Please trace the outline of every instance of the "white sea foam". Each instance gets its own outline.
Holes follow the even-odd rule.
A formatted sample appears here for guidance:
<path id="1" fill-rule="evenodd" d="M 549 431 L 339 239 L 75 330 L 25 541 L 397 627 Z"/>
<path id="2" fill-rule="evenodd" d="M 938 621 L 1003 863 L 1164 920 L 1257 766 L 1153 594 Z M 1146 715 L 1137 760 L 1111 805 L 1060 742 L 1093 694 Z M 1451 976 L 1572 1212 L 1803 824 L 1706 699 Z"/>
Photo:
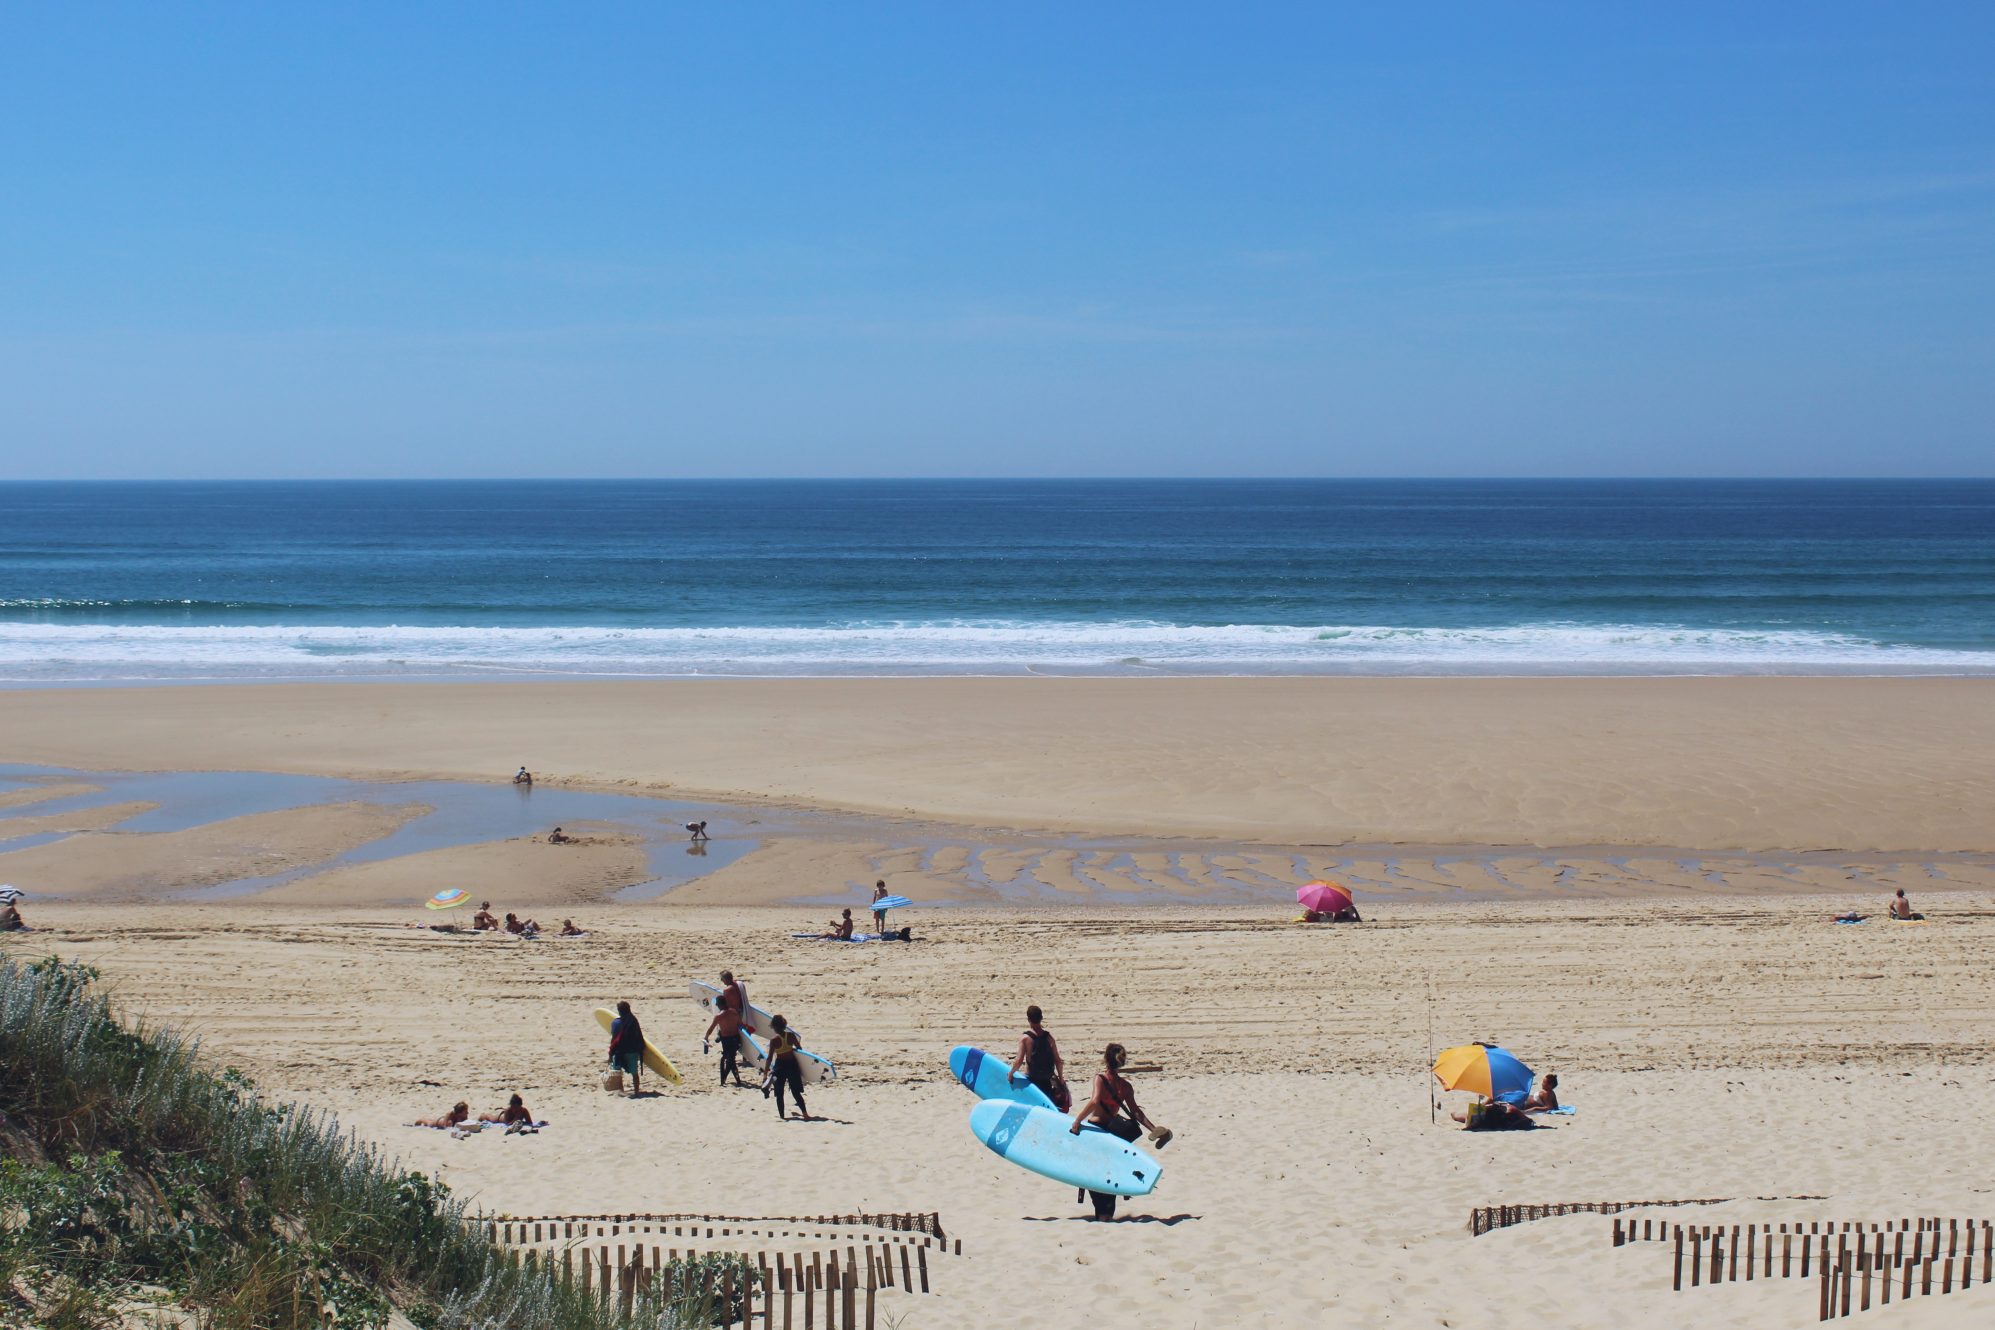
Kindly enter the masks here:
<path id="1" fill-rule="evenodd" d="M 678 627 L 150 626 L 0 623 L 0 679 L 15 681 L 263 677 L 435 676 L 494 672 L 665 676 L 706 674 L 1211 673 L 1995 673 L 1995 653 L 1892 645 L 1830 633 L 1561 624 L 1484 628 L 1253 625 L 1196 626 L 1151 622 L 944 621 L 856 623 L 833 627 Z"/>

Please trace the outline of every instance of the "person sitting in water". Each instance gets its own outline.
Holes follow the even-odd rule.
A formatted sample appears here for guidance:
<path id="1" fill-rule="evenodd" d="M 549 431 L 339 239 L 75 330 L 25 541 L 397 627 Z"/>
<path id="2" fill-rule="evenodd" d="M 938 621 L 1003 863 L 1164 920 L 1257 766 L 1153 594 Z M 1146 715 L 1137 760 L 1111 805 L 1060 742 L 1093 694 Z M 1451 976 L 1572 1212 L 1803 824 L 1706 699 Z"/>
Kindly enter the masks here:
<path id="1" fill-rule="evenodd" d="M 513 784 L 519 786 L 532 786 L 534 778 L 531 773 L 522 765 L 516 773 L 512 780 Z"/>
<path id="2" fill-rule="evenodd" d="M 1903 889 L 1899 888 L 1889 905 L 1890 914 L 1893 919 L 1904 921 L 1924 920 L 1923 914 L 1914 912 Z"/>
<path id="3" fill-rule="evenodd" d="M 561 827 L 557 826 L 547 835 L 547 844 L 561 844 L 574 843 L 574 838 L 566 835 Z"/>
<path id="4" fill-rule="evenodd" d="M 522 937 L 532 937 L 541 930 L 536 920 L 519 920 L 515 914 L 509 912 L 506 916 L 504 927 L 508 933 Z"/>
<path id="5" fill-rule="evenodd" d="M 560 936 L 567 937 L 576 937 L 589 936 L 588 932 L 577 927 L 571 918 L 564 918 L 560 932 Z"/>
<path id="6" fill-rule="evenodd" d="M 508 1106 L 495 1112 L 480 1115 L 478 1119 L 479 1123 L 492 1123 L 510 1125 L 517 1123 L 530 1123 L 534 1120 L 529 1110 L 524 1106 L 522 1096 L 516 1092 L 510 1096 Z"/>
<path id="7" fill-rule="evenodd" d="M 469 1117 L 468 1103 L 459 1100 L 446 1114 L 433 1118 L 419 1118 L 412 1125 L 420 1127 L 449 1130 L 458 1127 L 465 1123 Z"/>
<path id="8" fill-rule="evenodd" d="M 473 917 L 472 926 L 474 930 L 498 930 L 501 926 L 500 922 L 491 910 L 491 902 L 483 901 Z"/>
<path id="9" fill-rule="evenodd" d="M 1560 1106 L 1556 1092 L 1559 1081 L 1557 1074 L 1549 1072 L 1540 1077 L 1537 1088 L 1519 1106 L 1527 1113 L 1555 1112 Z"/>

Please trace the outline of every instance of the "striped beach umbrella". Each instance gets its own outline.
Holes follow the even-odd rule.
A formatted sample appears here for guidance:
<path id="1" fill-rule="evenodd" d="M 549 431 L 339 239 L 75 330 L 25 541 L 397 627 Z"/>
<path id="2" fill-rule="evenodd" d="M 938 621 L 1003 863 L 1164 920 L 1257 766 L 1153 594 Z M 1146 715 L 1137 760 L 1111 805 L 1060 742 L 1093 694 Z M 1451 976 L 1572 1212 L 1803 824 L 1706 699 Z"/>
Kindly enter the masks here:
<path id="1" fill-rule="evenodd" d="M 1447 1049 L 1438 1054 L 1434 1067 L 1434 1074 L 1444 1089 L 1465 1091 L 1493 1100 L 1528 1094 L 1534 1073 L 1513 1054 L 1497 1045 L 1471 1044 Z"/>
<path id="2" fill-rule="evenodd" d="M 869 903 L 868 908 L 877 911 L 883 911 L 913 905 L 911 899 L 903 895 L 890 895 Z"/>
<path id="3" fill-rule="evenodd" d="M 0 906 L 6 906 L 14 904 L 25 894 L 19 889 L 9 884 L 0 884 Z"/>
<path id="4" fill-rule="evenodd" d="M 468 902 L 468 890 L 460 888 L 449 888 L 440 891 L 426 901 L 426 908 L 433 910 L 443 910 L 455 907 Z"/>

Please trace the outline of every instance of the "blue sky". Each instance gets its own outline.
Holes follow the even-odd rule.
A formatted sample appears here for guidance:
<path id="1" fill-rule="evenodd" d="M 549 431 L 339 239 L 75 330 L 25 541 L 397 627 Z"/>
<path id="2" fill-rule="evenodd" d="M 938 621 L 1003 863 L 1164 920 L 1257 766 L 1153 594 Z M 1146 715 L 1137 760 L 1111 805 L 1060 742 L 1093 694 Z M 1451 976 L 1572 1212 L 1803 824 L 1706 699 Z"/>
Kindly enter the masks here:
<path id="1" fill-rule="evenodd" d="M 1489 5 L 1405 7 L 1104 5 L 424 6 L 9 6 L 0 12 L 0 474 L 10 477 L 628 475 L 1931 475 L 1995 473 L 1995 5 Z"/>

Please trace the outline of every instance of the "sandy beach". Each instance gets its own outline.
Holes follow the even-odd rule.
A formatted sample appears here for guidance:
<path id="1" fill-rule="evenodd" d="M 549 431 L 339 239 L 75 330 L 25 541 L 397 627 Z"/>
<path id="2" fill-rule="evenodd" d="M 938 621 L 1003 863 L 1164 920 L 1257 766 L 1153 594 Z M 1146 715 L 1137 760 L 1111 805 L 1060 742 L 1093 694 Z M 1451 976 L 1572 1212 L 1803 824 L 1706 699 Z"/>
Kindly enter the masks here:
<path id="1" fill-rule="evenodd" d="M 1672 1293 L 1663 1248 L 1612 1248 L 1605 1216 L 1577 1214 L 1470 1237 L 1469 1211 L 1490 1204 L 1711 1199 L 1699 1223 L 1995 1215 L 1976 1144 L 1995 1073 L 1995 862 L 1989 841 L 1995 687 L 1962 680 L 1286 680 L 171 687 L 0 694 L 0 760 L 35 768 L 4 792 L 0 878 L 26 887 L 33 933 L 6 939 L 9 955 L 66 954 L 98 966 L 128 1012 L 198 1031 L 213 1058 L 340 1120 L 498 1214 L 935 1212 L 964 1252 L 936 1261 L 934 1293 L 887 1304 L 904 1326 L 1001 1324 L 1022 1297 L 1099 1326 L 1512 1325 L 1812 1324 L 1815 1284 L 1793 1279 Z M 1078 1081 L 1111 1038 L 1157 1069 L 1136 1079 L 1151 1114 L 1176 1129 L 1160 1187 L 1113 1226 L 1087 1224 L 1072 1192 L 998 1160 L 966 1130 L 971 1098 L 943 1068 L 952 1044 L 1010 1049 L 1027 1002 L 1043 1004 Z M 716 1087 L 685 985 L 727 966 L 842 1069 L 810 1102 L 826 1122 L 782 1124 L 759 1094 Z M 1472 1136 L 1429 1116 L 1432 1045 L 1497 1039 L 1561 1079 L 1576 1113 L 1530 1135 Z M 638 1101 L 604 1094 L 592 1007 L 630 999 L 688 1082 Z M 575 915 L 590 937 L 532 941 L 435 933 L 418 901 L 447 882 L 492 896 L 498 909 Z M 902 912 L 917 941 L 852 948 L 790 940 L 878 878 L 933 907 Z M 669 796 L 654 814 L 568 822 L 575 846 L 493 829 L 465 811 L 487 801 L 528 824 L 565 790 Z M 517 1089 L 551 1126 L 538 1136 L 457 1139 L 401 1125 L 461 1097 L 486 1110 Z M 1292 925 L 1294 886 L 1322 873 L 1357 886 L 1369 922 L 1336 930 Z M 184 790 L 120 773 L 207 770 L 373 781 L 274 808 L 276 776 Z M 1865 1314 L 1883 1325 L 1981 1325 L 1995 1305 L 1981 1289 Z M 690 801 L 713 801 L 716 841 L 688 847 L 672 820 Z M 1913 926 L 1877 917 L 1899 886 L 1931 917 Z M 505 785 L 522 760 L 541 776 L 531 797 Z"/>
<path id="2" fill-rule="evenodd" d="M 524 762 L 547 782 L 771 801 L 984 826 L 1309 844 L 1364 842 L 1503 845 L 1657 845 L 1713 849 L 1995 850 L 1995 681 L 1984 679 L 1714 678 L 800 679 L 457 684 L 283 685 L 0 691 L 6 760 L 90 769 L 250 770 L 411 779 L 503 780 Z"/>

